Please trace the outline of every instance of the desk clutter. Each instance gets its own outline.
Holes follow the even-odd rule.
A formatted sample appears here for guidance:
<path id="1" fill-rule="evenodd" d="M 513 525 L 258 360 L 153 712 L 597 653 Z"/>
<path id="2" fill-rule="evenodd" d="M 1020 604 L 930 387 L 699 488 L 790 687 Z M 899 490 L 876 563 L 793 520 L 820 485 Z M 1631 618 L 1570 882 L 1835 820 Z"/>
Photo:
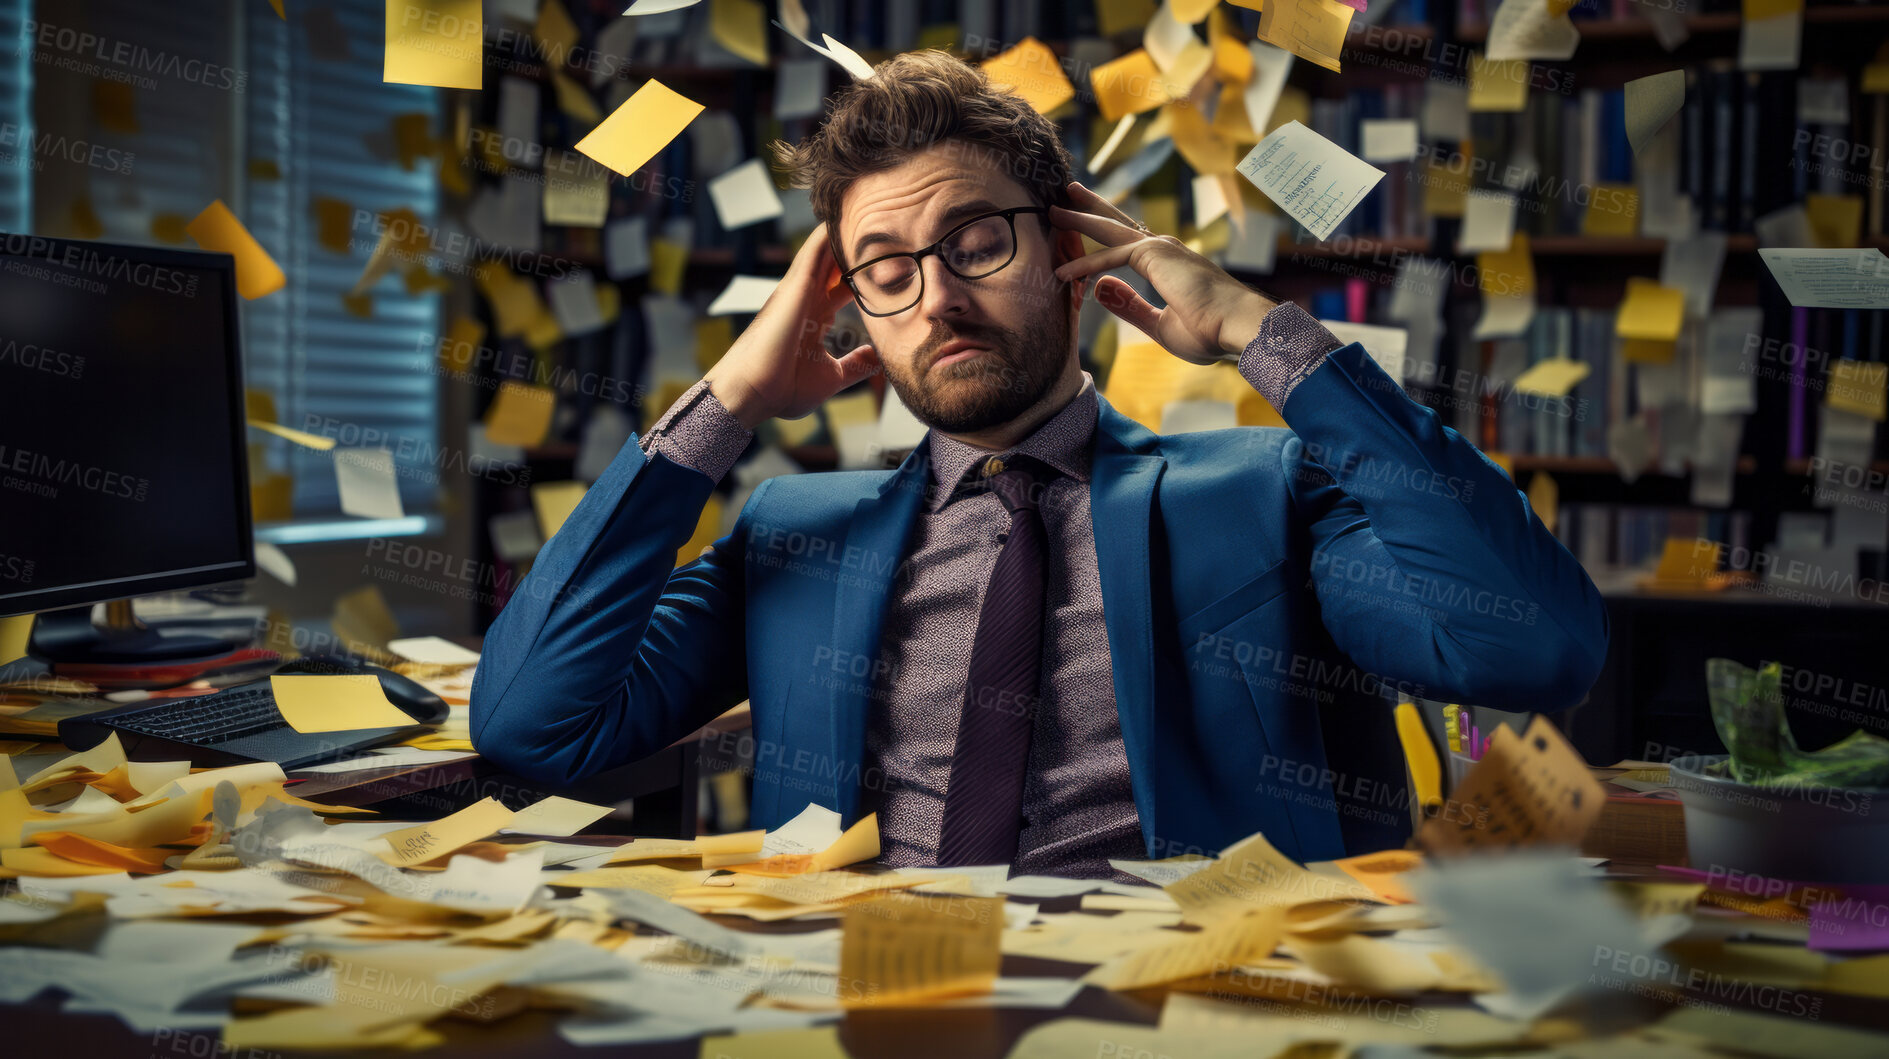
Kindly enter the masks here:
<path id="1" fill-rule="evenodd" d="M 702 1055 L 846 1055 L 843 1019 L 861 1009 L 1000 1008 L 1041 1013 L 1009 1054 L 1287 1055 L 1416 1054 L 1495 1047 L 1544 1055 L 1884 1055 L 1889 1034 L 1841 1025 L 1889 992 L 1889 893 L 1882 888 L 1797 884 L 1713 866 L 1607 870 L 1572 853 L 1601 810 L 1602 787 L 1544 719 L 1521 735 L 1499 727 L 1478 766 L 1426 820 L 1414 848 L 1301 866 L 1257 833 L 1215 854 L 1115 862 L 1117 881 L 1010 875 L 1007 866 L 883 869 L 876 815 L 851 824 L 815 804 L 778 829 L 687 839 L 575 840 L 611 809 L 552 796 L 515 811 L 487 797 L 438 820 L 415 823 L 302 798 L 271 762 L 194 771 L 187 762 L 128 762 L 115 738 L 16 776 L 11 756 L 0 761 L 0 1000 L 17 1004 L 56 989 L 64 1013 L 112 1014 L 137 1033 L 201 1032 L 234 1049 L 421 1049 L 447 1042 L 456 1028 L 548 1012 L 565 1042 L 604 1047 L 702 1037 Z M 1086 988 L 1116 993 L 1140 1006 L 1143 1022 L 1058 1017 Z"/>

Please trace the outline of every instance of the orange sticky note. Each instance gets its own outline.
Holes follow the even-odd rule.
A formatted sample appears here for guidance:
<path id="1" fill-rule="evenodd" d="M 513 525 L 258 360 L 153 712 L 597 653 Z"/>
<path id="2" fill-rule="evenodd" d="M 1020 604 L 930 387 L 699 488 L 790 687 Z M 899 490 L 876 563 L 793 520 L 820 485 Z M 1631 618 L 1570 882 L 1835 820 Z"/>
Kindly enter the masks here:
<path id="1" fill-rule="evenodd" d="M 187 233 L 202 249 L 230 254 L 234 257 L 238 292 L 245 300 L 254 300 L 281 289 L 286 284 L 286 277 L 281 269 L 219 198 L 214 201 L 186 226 Z"/>
<path id="2" fill-rule="evenodd" d="M 998 86 L 1005 87 L 1028 102 L 1040 113 L 1047 115 L 1072 99 L 1075 93 L 1054 52 L 1033 36 L 982 64 L 982 68 Z"/>
<path id="3" fill-rule="evenodd" d="M 1403 876 L 1423 865 L 1422 853 L 1409 850 L 1389 850 L 1382 852 L 1351 857 L 1333 862 L 1340 869 L 1369 888 L 1378 896 L 1392 903 L 1402 904 L 1414 902 L 1403 882 Z"/>
<path id="4" fill-rule="evenodd" d="M 548 387 L 530 385 L 516 380 L 505 380 L 484 419 L 487 440 L 495 444 L 534 447 L 542 442 L 551 425 L 556 404 L 556 391 Z"/>
<path id="5" fill-rule="evenodd" d="M 1091 74 L 1091 82 L 1101 114 L 1106 120 L 1115 121 L 1126 115 L 1142 113 L 1168 102 L 1165 78 L 1146 49 L 1139 49 L 1095 68 Z"/>
<path id="6" fill-rule="evenodd" d="M 1096 0 L 1095 7 L 1099 32 L 1107 38 L 1133 29 L 1138 34 L 1154 16 L 1156 8 L 1155 0 Z"/>
<path id="7" fill-rule="evenodd" d="M 721 503 L 718 496 L 711 494 L 698 518 L 698 523 L 689 540 L 678 549 L 676 556 L 676 566 L 680 567 L 700 557 L 704 549 L 721 536 Z"/>
<path id="8" fill-rule="evenodd" d="M 268 0 L 271 6 L 280 19 L 286 20 L 286 16 L 283 4 L 283 0 Z"/>
<path id="9" fill-rule="evenodd" d="M 383 76 L 384 82 L 473 89 L 481 89 L 483 36 L 480 0 L 387 0 L 385 11 L 385 44 Z"/>
<path id="10" fill-rule="evenodd" d="M 577 150 L 624 176 L 633 173 L 676 137 L 704 108 L 653 79 L 648 81 L 576 145 Z"/>

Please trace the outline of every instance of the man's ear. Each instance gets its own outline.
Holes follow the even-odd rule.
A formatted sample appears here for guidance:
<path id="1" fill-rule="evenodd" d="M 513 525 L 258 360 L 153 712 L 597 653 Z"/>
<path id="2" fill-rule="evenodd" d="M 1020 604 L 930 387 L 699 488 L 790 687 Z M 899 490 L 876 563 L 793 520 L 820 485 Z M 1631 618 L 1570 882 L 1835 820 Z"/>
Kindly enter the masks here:
<path id="1" fill-rule="evenodd" d="M 1080 232 L 1070 229 L 1056 229 L 1056 237 L 1053 250 L 1053 268 L 1084 256 L 1083 238 Z"/>

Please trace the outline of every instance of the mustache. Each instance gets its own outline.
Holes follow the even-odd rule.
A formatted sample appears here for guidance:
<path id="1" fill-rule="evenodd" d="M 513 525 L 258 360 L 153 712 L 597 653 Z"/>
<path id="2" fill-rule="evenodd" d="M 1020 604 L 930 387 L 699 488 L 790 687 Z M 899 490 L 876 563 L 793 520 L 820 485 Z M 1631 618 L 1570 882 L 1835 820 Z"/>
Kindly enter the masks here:
<path id="1" fill-rule="evenodd" d="M 928 372 L 938 358 L 938 352 L 944 345 L 954 341 L 962 340 L 987 346 L 1002 356 L 1008 347 L 1007 342 L 1015 336 L 1006 328 L 989 326 L 961 324 L 954 328 L 936 320 L 927 339 L 914 351 L 913 362 L 921 366 L 920 373 Z"/>

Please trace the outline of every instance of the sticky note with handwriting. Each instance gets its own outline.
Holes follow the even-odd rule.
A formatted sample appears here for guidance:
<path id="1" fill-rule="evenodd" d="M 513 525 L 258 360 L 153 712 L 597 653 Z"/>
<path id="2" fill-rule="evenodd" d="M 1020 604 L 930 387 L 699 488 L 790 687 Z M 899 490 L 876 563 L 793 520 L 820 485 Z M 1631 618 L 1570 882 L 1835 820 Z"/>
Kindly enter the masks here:
<path id="1" fill-rule="evenodd" d="M 1441 855 L 1539 845 L 1577 845 L 1600 814 L 1606 796 L 1585 762 L 1550 722 L 1538 715 L 1520 737 L 1504 725 L 1496 728 L 1490 748 L 1446 802 L 1444 811 L 1425 823 L 1418 836 L 1419 844 L 1430 853 Z"/>

